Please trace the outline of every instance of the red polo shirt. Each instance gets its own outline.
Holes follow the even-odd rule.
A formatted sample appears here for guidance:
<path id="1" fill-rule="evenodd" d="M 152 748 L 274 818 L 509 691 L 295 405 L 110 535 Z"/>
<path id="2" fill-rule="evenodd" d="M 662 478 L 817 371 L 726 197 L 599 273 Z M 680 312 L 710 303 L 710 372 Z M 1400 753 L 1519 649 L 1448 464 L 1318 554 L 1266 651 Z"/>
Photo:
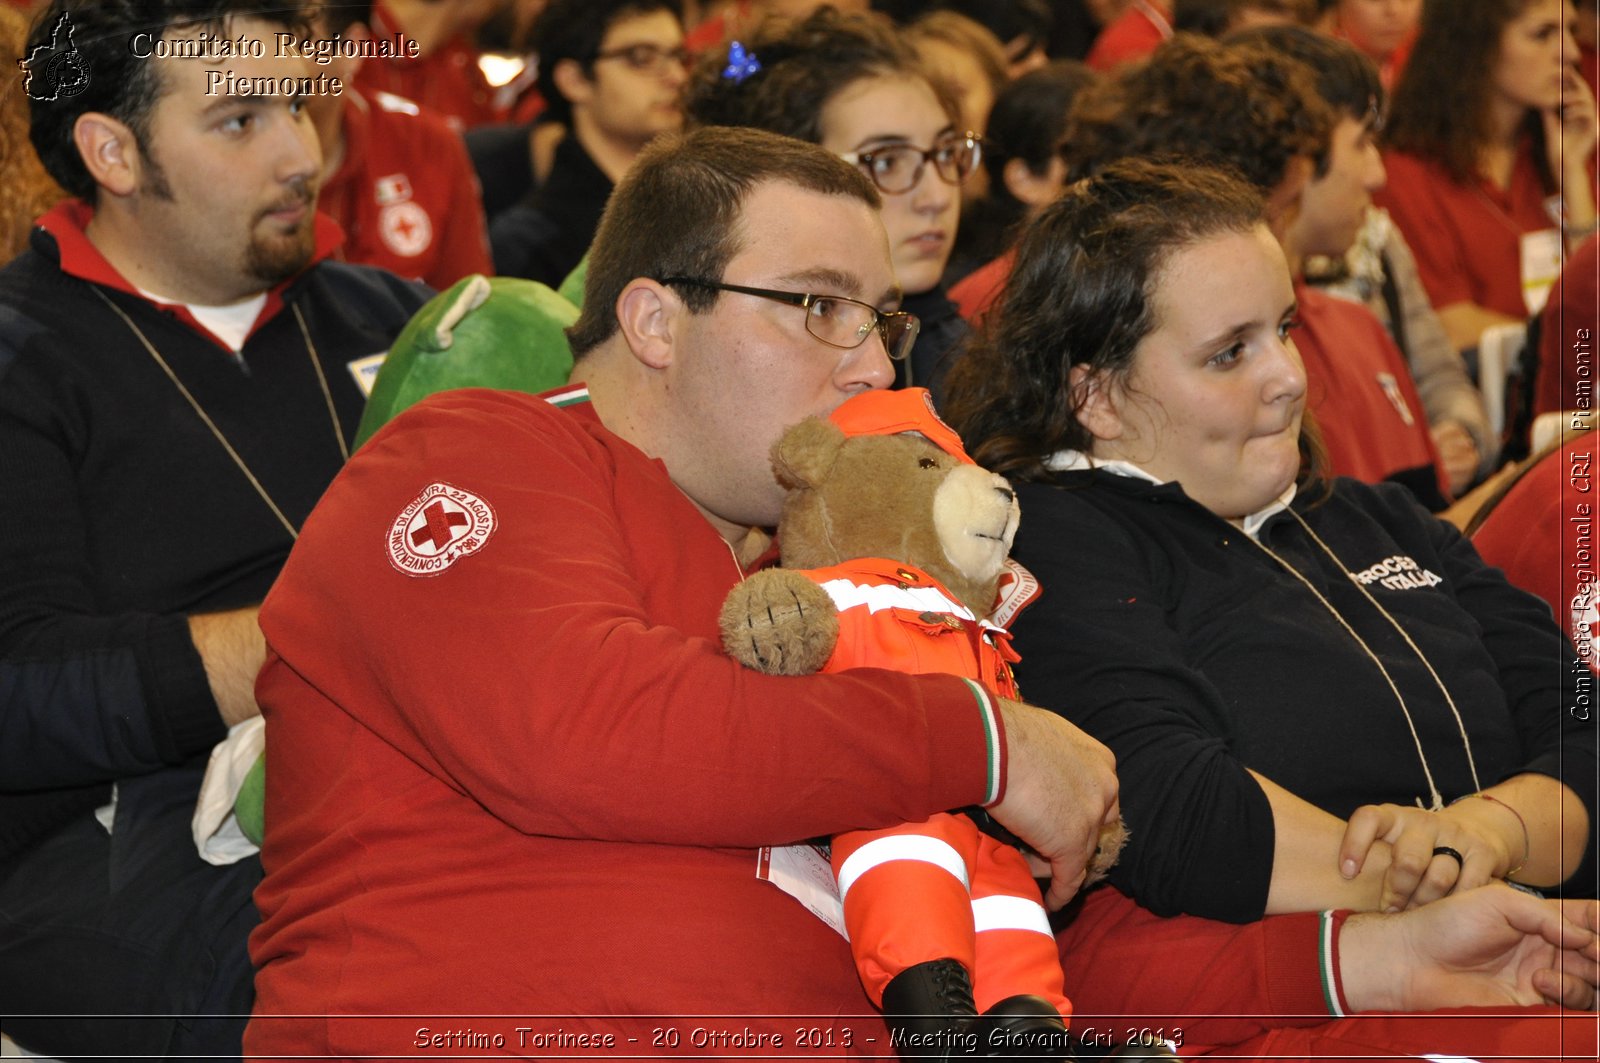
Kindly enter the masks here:
<path id="1" fill-rule="evenodd" d="M 1379 320 L 1364 305 L 1332 297 L 1305 284 L 1295 285 L 1302 327 L 1292 336 L 1305 364 L 1308 406 L 1322 430 L 1332 473 L 1373 483 L 1410 471 L 1432 469 L 1442 498 L 1450 498 L 1449 487 L 1406 361 Z"/>
<path id="2" fill-rule="evenodd" d="M 1093 70 L 1108 71 L 1125 63 L 1143 58 L 1173 34 L 1168 0 L 1133 0 L 1132 5 L 1109 24 L 1097 37 L 1085 61 Z"/>
<path id="3" fill-rule="evenodd" d="M 441 118 L 423 112 L 411 101 L 380 92 L 369 97 L 347 89 L 343 106 L 344 161 L 321 190 L 318 206 L 342 226 L 347 237 L 340 256 L 349 261 L 378 266 L 442 289 L 471 273 L 493 274 L 479 184 L 462 140 Z"/>
<path id="4" fill-rule="evenodd" d="M 1528 145 L 1518 153 L 1509 188 L 1503 190 L 1481 178 L 1459 183 L 1439 164 L 1402 151 L 1385 152 L 1388 183 L 1374 198 L 1389 211 L 1415 255 L 1418 271 L 1436 309 L 1465 301 L 1519 319 L 1529 316 L 1521 285 L 1521 238 L 1525 234 L 1557 227 L 1543 205 L 1547 197 Z"/>
<path id="5" fill-rule="evenodd" d="M 453 126 L 464 129 L 500 121 L 503 117 L 495 106 L 493 90 L 478 65 L 479 52 L 458 35 L 431 52 L 414 59 L 402 57 L 364 60 L 354 79 L 354 86 L 370 95 L 382 91 L 414 101 L 422 107 L 443 117 Z M 374 37 L 393 39 L 399 32 L 398 23 L 382 1 L 374 4 L 371 27 Z"/>
<path id="6" fill-rule="evenodd" d="M 1581 658 L 1593 671 L 1600 672 L 1596 641 L 1600 639 L 1600 587 L 1596 583 L 1590 548 L 1597 499 L 1596 438 L 1588 431 L 1552 451 L 1526 471 L 1497 503 L 1473 536 L 1473 542 L 1486 562 L 1501 568 L 1511 582 L 1543 599 L 1551 608 L 1558 623 L 1574 642 Z"/>
<path id="7" fill-rule="evenodd" d="M 951 288 L 948 293 L 950 299 L 955 302 L 961 317 L 970 323 L 974 323 L 999 298 L 1014 266 L 1015 250 L 1009 250 L 995 259 L 973 271 Z"/>

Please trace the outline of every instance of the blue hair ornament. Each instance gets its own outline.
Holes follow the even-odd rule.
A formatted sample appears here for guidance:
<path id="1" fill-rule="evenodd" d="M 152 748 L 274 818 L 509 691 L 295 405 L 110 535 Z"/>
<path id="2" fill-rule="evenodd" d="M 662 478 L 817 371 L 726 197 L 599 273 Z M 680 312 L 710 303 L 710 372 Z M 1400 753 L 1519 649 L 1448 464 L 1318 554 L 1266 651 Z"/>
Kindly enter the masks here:
<path id="1" fill-rule="evenodd" d="M 736 40 L 731 42 L 728 55 L 728 63 L 722 73 L 722 78 L 739 84 L 763 68 L 754 52 L 747 52 L 742 43 Z"/>

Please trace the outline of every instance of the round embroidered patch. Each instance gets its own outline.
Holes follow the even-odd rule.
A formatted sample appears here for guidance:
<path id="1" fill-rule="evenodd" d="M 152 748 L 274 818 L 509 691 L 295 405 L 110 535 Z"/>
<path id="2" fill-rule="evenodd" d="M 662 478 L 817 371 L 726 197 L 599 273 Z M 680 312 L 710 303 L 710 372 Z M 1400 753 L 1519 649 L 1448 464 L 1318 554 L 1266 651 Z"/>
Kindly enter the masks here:
<path id="1" fill-rule="evenodd" d="M 439 574 L 459 560 L 481 549 L 496 527 L 496 517 L 493 508 L 481 497 L 448 484 L 436 482 L 430 485 L 400 512 L 388 531 L 387 546 L 391 564 L 399 571 L 410 576 L 425 577 Z"/>
<path id="2" fill-rule="evenodd" d="M 406 201 L 387 205 L 379 213 L 379 231 L 384 242 L 395 254 L 405 256 L 416 256 L 427 250 L 433 239 L 431 222 L 426 212 L 414 202 Z"/>

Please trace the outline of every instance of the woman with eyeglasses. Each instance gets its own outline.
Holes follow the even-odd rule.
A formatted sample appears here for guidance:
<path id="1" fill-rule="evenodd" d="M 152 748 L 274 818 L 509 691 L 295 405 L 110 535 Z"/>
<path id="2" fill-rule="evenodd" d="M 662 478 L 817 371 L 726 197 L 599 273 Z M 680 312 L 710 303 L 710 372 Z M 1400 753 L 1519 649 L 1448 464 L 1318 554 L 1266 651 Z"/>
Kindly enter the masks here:
<path id="1" fill-rule="evenodd" d="M 799 23 L 768 20 L 748 40 L 732 43 L 703 57 L 691 77 L 686 105 L 687 124 L 751 126 L 819 144 L 862 168 L 882 194 L 882 216 L 905 309 L 920 319 L 920 330 L 909 358 L 898 366 L 898 384 L 928 387 L 939 399 L 947 360 L 970 332 L 948 299 L 940 281 L 955 242 L 960 208 L 960 184 L 980 163 L 980 139 L 960 126 L 956 105 L 936 87 L 913 50 L 898 38 L 889 20 L 874 14 L 843 14 L 826 7 Z"/>

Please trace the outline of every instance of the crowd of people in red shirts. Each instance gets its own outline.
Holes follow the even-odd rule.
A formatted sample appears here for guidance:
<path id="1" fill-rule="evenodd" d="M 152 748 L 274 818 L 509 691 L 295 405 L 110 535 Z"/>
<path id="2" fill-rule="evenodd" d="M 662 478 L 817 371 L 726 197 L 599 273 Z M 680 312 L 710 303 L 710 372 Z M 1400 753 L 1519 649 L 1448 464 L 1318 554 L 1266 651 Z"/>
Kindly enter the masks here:
<path id="1" fill-rule="evenodd" d="M 712 807 L 655 809 L 682 830 L 617 813 L 517 807 L 512 754 L 484 771 L 452 743 L 473 695 L 489 696 L 498 665 L 480 655 L 441 724 L 382 711 L 392 677 L 326 670 L 378 639 L 421 662 L 437 626 L 494 623 L 464 597 L 320 595 L 350 574 L 336 549 L 374 492 L 412 473 L 405 445 L 345 468 L 372 369 L 426 299 L 472 275 L 527 278 L 580 301 L 575 370 L 548 441 L 509 426 L 525 414 L 480 397 L 409 421 L 418 461 L 523 477 L 519 446 L 548 464 L 549 496 L 497 497 L 503 516 L 531 522 L 570 502 L 558 541 L 589 519 L 618 567 L 637 566 L 638 602 L 582 630 L 641 637 L 639 656 L 614 665 L 693 685 L 721 669 L 673 645 L 717 591 L 674 601 L 685 579 L 726 580 L 729 557 L 688 535 L 676 568 L 658 520 L 709 518 L 741 576 L 774 556 L 724 529 L 722 485 L 677 474 L 748 427 L 758 437 L 804 383 L 771 368 L 772 394 L 732 396 L 710 376 L 629 409 L 619 343 L 670 365 L 689 341 L 658 323 L 738 293 L 812 316 L 817 298 L 690 272 L 647 276 L 655 318 L 621 275 L 651 224 L 647 191 L 681 157 L 713 169 L 744 129 L 807 143 L 794 184 L 754 169 L 734 201 L 742 247 L 792 239 L 795 256 L 888 263 L 886 287 L 827 293 L 913 313 L 920 327 L 900 359 L 840 363 L 836 390 L 925 387 L 980 462 L 1032 484 L 1022 492 L 1081 552 L 1020 540 L 1057 579 L 1045 614 L 1084 647 L 1070 670 L 1019 620 L 1044 703 L 1116 754 L 1135 840 L 1121 871 L 1053 926 L 1079 1011 L 1141 1015 L 1171 1053 L 1534 1057 L 1594 1027 L 1567 1023 L 1563 1008 L 1593 1008 L 1600 967 L 1594 779 L 1593 675 L 1600 673 L 1592 530 L 1595 333 L 1600 326 L 1596 0 L 724 0 L 397 0 L 296 2 L 13 0 L 0 8 L 0 45 L 20 66 L 0 105 L 0 667 L 0 985 L 12 1038 L 43 1055 L 407 1054 L 475 1040 L 378 1041 L 425 1022 L 273 1022 L 275 1015 L 505 1012 L 514 967 L 552 966 L 564 988 L 515 1004 L 531 1013 L 628 1014 L 639 1037 L 642 988 L 675 978 L 662 957 L 694 950 L 697 926 L 766 918 L 798 936 L 791 962 L 758 922 L 686 961 L 658 1009 L 754 1016 L 880 1005 L 837 977 L 839 942 L 782 893 L 749 901 L 738 861 L 782 815 L 719 818 Z M 1183 780 L 1142 757 L 1171 716 L 1127 726 L 1176 685 L 1221 715 L 1296 680 L 1281 658 L 1231 688 L 1199 659 L 1238 648 L 1204 626 L 1232 606 L 1230 532 L 1141 523 L 1173 489 L 1262 548 L 1292 517 L 1337 566 L 1344 543 L 1400 543 L 1338 588 L 1279 561 L 1334 616 L 1364 594 L 1426 668 L 1453 659 L 1495 705 L 1377 664 L 1401 708 L 1442 693 L 1466 756 L 1434 778 L 1428 729 L 1411 729 L 1436 808 L 1404 809 L 1384 785 L 1357 801 L 1324 773 L 1345 739 L 1314 749 L 1207 717 L 1186 731 L 1231 771 L 1218 826 L 1135 822 Z M 1285 303 L 1191 356 L 1219 376 L 1270 347 L 1272 403 L 1306 412 L 1300 473 L 1236 513 L 1206 493 L 1207 449 L 1234 430 L 1217 387 L 1143 376 L 1133 353 L 1203 306 Z M 176 40 L 209 29 L 352 43 L 318 65 L 343 91 L 294 99 L 212 98 L 176 59 L 111 58 L 103 39 L 147 23 Z M 219 861 L 197 857 L 190 823 L 210 752 L 233 729 L 311 704 L 339 725 L 290 731 L 304 765 L 267 774 L 278 836 Z M 943 803 L 1004 802 L 976 782 L 968 746 L 1006 748 L 1036 725 L 1008 707 L 973 727 L 950 689 L 871 684 L 794 699 L 809 708 L 904 698 L 945 777 L 898 764 L 862 798 L 893 803 L 891 779 L 917 778 Z M 1061 248 L 1101 248 L 1093 210 L 1142 240 L 1185 225 L 1158 198 L 1190 175 L 1192 211 L 1233 212 L 1133 271 L 1145 317 L 1108 293 L 1090 314 L 1041 272 L 1104 281 Z M 1030 343 L 1052 359 L 1079 312 L 1141 336 L 1124 351 L 1017 378 Z M 1445 621 L 1354 589 L 1432 566 L 1472 589 Z M 1131 591 L 1103 615 L 1058 604 L 1142 563 L 1172 627 L 1138 627 Z M 563 765 L 589 743 L 626 742 L 630 705 L 574 707 Z M 498 877 L 460 839 L 487 838 L 512 862 L 522 835 L 538 836 L 540 884 Z M 416 841 L 374 819 L 349 832 L 347 798 L 461 834 Z M 569 692 L 615 693 L 577 661 L 542 661 L 524 674 Z M 551 925 L 549 954 L 483 955 L 495 928 Z M 1055 487 L 1120 477 L 1094 515 L 1055 509 Z M 585 618 L 618 587 L 567 571 L 559 600 Z M 1131 382 L 1168 403 L 1153 422 L 1095 390 Z M 1146 662 L 1155 693 L 1106 680 L 1120 651 Z M 1339 621 L 1369 658 L 1389 662 L 1391 633 Z M 1028 402 L 1066 409 L 1086 429 L 1029 426 Z M 326 609 L 348 606 L 374 630 L 318 633 Z M 751 407 L 702 427 L 688 395 Z M 860 189 L 826 192 L 825 155 L 846 161 Z M 599 859 L 615 923 L 586 910 Z M 1145 454 L 1134 444 L 1172 429 L 1193 450 Z M 866 220 L 834 249 L 814 232 L 824 220 Z M 416 483 L 470 508 L 482 484 Z M 1299 707 L 1342 720 L 1333 681 Z M 1300 875 L 1318 844 L 1354 866 Z M 570 455 L 607 470 L 604 492 L 561 460 Z M 1407 947 L 1404 989 L 1373 974 Z M 1547 907 L 1491 886 L 1494 878 L 1557 897 Z M 793 283 L 822 290 L 847 276 L 819 266 Z M 629 802 L 626 783 L 608 778 L 594 808 Z M 265 77 L 309 60 L 244 56 Z M 810 970 L 821 988 L 787 1000 L 780 989 Z M 1470 626 L 1468 645 L 1407 630 Z M 474 592 L 508 610 L 509 577 Z M 770 512 L 734 507 L 733 526 L 770 524 Z M 696 760 L 685 734 L 657 750 Z M 1410 1025 L 1358 1013 L 1426 1012 Z"/>

